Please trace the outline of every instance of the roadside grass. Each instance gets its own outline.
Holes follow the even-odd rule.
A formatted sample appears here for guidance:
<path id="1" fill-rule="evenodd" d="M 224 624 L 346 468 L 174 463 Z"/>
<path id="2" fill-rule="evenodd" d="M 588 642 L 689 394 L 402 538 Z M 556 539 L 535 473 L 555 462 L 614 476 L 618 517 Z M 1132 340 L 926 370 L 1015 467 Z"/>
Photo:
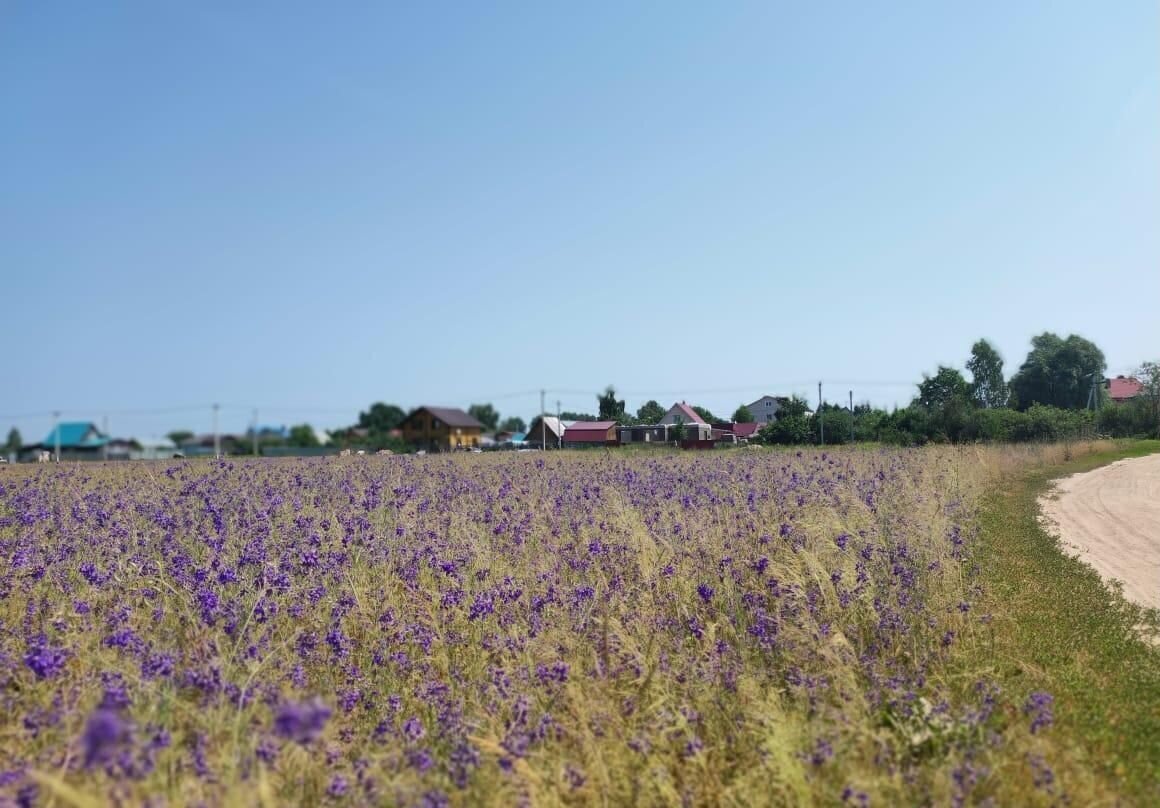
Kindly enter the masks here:
<path id="1" fill-rule="evenodd" d="M 981 606 L 995 615 L 989 651 L 997 680 L 1008 691 L 1046 690 L 1054 695 L 1055 725 L 1049 735 L 1059 783 L 1075 804 L 1091 804 L 1092 798 L 1106 804 L 1160 805 L 1160 650 L 1141 639 L 1140 626 L 1157 629 L 1158 613 L 1127 602 L 1114 587 L 1106 587 L 1094 569 L 1065 553 L 1040 522 L 1038 501 L 1055 478 L 1086 471 L 1119 460 L 1160 452 L 1160 441 L 1135 441 L 1055 464 L 1032 466 L 1021 474 L 1007 475 L 983 501 L 979 560 L 988 587 Z"/>

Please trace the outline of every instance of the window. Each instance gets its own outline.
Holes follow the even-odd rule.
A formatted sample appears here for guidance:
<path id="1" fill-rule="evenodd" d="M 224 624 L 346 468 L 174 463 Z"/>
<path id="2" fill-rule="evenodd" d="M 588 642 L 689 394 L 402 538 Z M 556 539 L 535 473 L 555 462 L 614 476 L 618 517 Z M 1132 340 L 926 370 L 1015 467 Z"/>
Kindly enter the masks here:
<path id="1" fill-rule="evenodd" d="M 765 403 L 767 408 L 771 407 L 772 405 L 772 401 L 768 400 Z"/>
<path id="2" fill-rule="evenodd" d="M 440 423 L 438 419 L 433 418 L 431 422 L 431 428 L 434 430 L 440 428 Z"/>

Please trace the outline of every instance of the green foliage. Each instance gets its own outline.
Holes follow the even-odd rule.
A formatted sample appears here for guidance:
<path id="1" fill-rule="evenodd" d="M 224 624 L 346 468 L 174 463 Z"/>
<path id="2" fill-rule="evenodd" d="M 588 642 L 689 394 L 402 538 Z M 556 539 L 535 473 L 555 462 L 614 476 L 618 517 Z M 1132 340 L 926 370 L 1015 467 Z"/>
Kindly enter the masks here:
<path id="1" fill-rule="evenodd" d="M 398 428 L 407 415 L 398 405 L 376 402 L 365 412 L 360 412 L 357 426 L 375 432 L 387 433 L 391 430 Z"/>
<path id="2" fill-rule="evenodd" d="M 625 401 L 621 400 L 617 400 L 615 390 L 610 384 L 603 394 L 597 396 L 598 404 L 599 420 L 617 421 L 621 421 L 625 414 Z"/>
<path id="3" fill-rule="evenodd" d="M 3 448 L 4 454 L 12 454 L 18 452 L 22 446 L 22 437 L 18 429 L 14 427 L 10 429 Z"/>
<path id="4" fill-rule="evenodd" d="M 319 446 L 320 444 L 312 427 L 308 424 L 300 424 L 291 427 L 289 431 L 288 442 L 290 446 L 311 448 Z"/>
<path id="5" fill-rule="evenodd" d="M 1003 376 L 1003 360 L 994 347 L 986 339 L 980 339 L 972 346 L 971 357 L 965 365 L 972 375 L 972 382 L 970 386 L 970 394 L 976 405 L 985 408 L 997 408 L 1006 406 L 1009 398 L 1009 390 Z"/>
<path id="6" fill-rule="evenodd" d="M 1102 379 L 1107 364 L 1101 350 L 1092 342 L 1073 334 L 1064 339 L 1050 331 L 1032 338 L 1032 348 L 1022 366 L 1011 380 L 1010 390 L 1019 408 L 1026 409 L 1036 404 L 1065 408 L 1079 409 L 1087 406 L 1093 378 Z M 1097 384 L 1097 392 L 1102 396 L 1103 386 Z"/>
<path id="7" fill-rule="evenodd" d="M 732 416 L 732 421 L 735 423 L 754 423 L 754 417 L 747 405 L 742 404 L 736 409 Z"/>
<path id="8" fill-rule="evenodd" d="M 527 425 L 523 419 L 515 416 L 510 416 L 504 420 L 500 426 L 501 431 L 508 431 L 516 433 L 522 433 L 527 431 Z"/>
<path id="9" fill-rule="evenodd" d="M 167 434 L 167 437 L 174 445 L 179 447 L 194 437 L 194 432 L 187 430 L 173 430 Z"/>
<path id="10" fill-rule="evenodd" d="M 649 400 L 636 411 L 637 418 L 640 423 L 652 425 L 657 424 L 662 420 L 666 413 L 666 409 L 655 400 Z"/>
<path id="11" fill-rule="evenodd" d="M 587 413 L 568 411 L 564 411 L 560 413 L 560 419 L 565 422 L 578 421 L 594 421 L 599 420 L 597 416 Z"/>
<path id="12" fill-rule="evenodd" d="M 499 412 L 489 403 L 483 404 L 471 404 L 468 409 L 468 413 L 482 424 L 486 430 L 493 431 L 497 429 L 499 420 Z"/>
<path id="13" fill-rule="evenodd" d="M 687 429 L 682 417 L 677 416 L 674 424 L 670 430 L 671 435 L 673 440 L 677 441 L 681 441 L 685 440 L 687 433 Z"/>
<path id="14" fill-rule="evenodd" d="M 917 399 L 918 404 L 928 409 L 941 408 L 952 403 L 965 402 L 969 399 L 970 391 L 969 385 L 958 370 L 940 365 L 934 377 L 924 376 L 924 380 L 918 386 L 919 393 Z"/>

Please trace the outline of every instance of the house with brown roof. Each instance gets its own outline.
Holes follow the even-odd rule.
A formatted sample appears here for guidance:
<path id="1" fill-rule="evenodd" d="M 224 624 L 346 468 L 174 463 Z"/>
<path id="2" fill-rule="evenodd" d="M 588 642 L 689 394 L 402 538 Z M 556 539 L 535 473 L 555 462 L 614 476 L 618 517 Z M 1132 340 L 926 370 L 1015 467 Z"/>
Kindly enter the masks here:
<path id="1" fill-rule="evenodd" d="M 400 425 L 403 440 L 418 448 L 430 451 L 445 451 L 471 449 L 480 446 L 483 426 L 479 421 L 461 409 L 448 407 L 420 406 L 410 412 Z"/>

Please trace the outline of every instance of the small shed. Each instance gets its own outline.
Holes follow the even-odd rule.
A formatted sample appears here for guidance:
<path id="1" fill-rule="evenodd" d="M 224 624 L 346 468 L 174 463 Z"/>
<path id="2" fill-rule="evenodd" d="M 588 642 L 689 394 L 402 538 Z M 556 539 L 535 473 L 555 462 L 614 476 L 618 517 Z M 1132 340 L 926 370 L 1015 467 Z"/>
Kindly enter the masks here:
<path id="1" fill-rule="evenodd" d="M 563 442 L 565 446 L 573 448 L 587 446 L 617 446 L 616 421 L 597 421 L 593 422 L 577 421 L 566 428 L 563 437 Z"/>

